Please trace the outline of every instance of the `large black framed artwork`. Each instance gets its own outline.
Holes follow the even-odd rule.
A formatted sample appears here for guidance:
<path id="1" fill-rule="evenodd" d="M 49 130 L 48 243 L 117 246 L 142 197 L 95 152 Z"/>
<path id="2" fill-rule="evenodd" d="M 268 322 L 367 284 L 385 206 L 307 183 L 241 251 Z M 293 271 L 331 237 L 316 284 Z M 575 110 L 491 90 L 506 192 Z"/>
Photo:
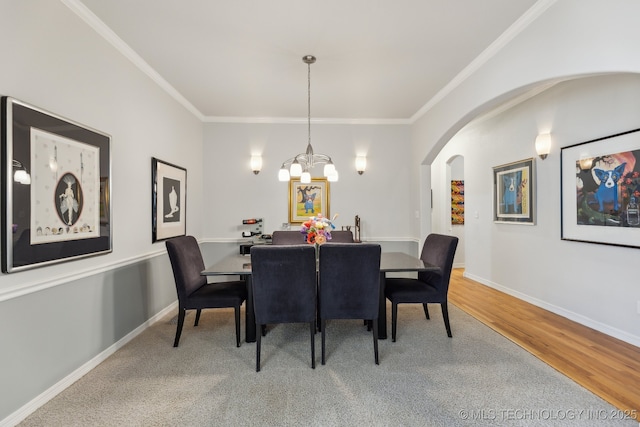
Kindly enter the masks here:
<path id="1" fill-rule="evenodd" d="M 164 240 L 174 237 L 186 235 L 186 184 L 187 172 L 185 168 L 160 160 L 156 158 L 152 158 L 152 242 Z"/>
<path id="2" fill-rule="evenodd" d="M 561 239 L 568 240 L 631 247 L 640 247 L 640 129 L 628 131 L 561 148 Z"/>
<path id="3" fill-rule="evenodd" d="M 2 192 L 2 272 L 8 273 L 80 258 L 112 252 L 111 198 L 109 194 L 111 177 L 110 136 L 21 101 L 7 96 L 1 98 Z"/>

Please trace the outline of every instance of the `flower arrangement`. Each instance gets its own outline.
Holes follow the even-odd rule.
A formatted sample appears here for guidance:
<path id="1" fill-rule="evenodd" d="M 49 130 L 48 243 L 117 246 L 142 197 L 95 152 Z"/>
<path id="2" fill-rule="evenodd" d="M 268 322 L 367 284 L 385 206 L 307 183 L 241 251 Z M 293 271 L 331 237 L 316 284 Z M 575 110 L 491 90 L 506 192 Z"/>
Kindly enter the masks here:
<path id="1" fill-rule="evenodd" d="M 339 214 L 335 214 L 331 220 L 325 217 L 320 213 L 316 216 L 312 217 L 303 223 L 300 232 L 306 236 L 307 243 L 312 244 L 320 245 L 330 240 L 331 240 L 331 231 L 336 228 L 333 223 Z"/>

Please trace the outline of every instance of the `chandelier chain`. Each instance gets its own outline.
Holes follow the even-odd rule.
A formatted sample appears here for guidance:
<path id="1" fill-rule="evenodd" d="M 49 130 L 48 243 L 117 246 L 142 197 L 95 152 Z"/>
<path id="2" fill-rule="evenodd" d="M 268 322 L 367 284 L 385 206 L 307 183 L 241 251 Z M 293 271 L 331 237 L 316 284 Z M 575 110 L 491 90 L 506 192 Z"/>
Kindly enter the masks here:
<path id="1" fill-rule="evenodd" d="M 311 108 L 311 88 L 310 71 L 310 67 L 311 63 L 308 63 L 308 116 L 308 144 L 311 144 L 311 128 L 310 124 Z"/>

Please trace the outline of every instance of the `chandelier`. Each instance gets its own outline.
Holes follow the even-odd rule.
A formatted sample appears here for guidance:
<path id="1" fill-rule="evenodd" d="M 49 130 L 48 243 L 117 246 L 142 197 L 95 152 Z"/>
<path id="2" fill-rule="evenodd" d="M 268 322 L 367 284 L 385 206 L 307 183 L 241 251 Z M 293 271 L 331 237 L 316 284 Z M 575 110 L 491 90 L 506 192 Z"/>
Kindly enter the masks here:
<path id="1" fill-rule="evenodd" d="M 311 144 L 311 115 L 310 111 L 311 105 L 310 99 L 311 95 L 310 86 L 310 65 L 316 62 L 316 58 L 311 55 L 306 55 L 301 59 L 308 65 L 308 115 L 307 119 L 308 127 L 308 143 L 305 152 L 297 155 L 283 162 L 277 178 L 281 181 L 289 181 L 291 177 L 299 177 L 301 183 L 311 183 L 311 169 L 316 165 L 324 164 L 324 176 L 331 182 L 338 181 L 338 173 L 334 165 L 330 156 L 323 154 L 315 153 Z"/>

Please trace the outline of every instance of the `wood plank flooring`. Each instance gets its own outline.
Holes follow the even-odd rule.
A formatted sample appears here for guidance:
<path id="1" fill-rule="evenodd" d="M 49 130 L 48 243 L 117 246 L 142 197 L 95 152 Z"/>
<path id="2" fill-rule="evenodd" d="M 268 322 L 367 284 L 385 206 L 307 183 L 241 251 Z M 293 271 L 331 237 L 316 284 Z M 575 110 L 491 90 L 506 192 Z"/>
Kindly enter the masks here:
<path id="1" fill-rule="evenodd" d="M 640 348 L 614 338 L 464 277 L 462 269 L 456 269 L 452 272 L 448 301 L 528 351 L 576 382 L 621 410 L 632 414 L 635 419 L 640 420 Z M 451 326 L 455 337 L 455 325 Z"/>

